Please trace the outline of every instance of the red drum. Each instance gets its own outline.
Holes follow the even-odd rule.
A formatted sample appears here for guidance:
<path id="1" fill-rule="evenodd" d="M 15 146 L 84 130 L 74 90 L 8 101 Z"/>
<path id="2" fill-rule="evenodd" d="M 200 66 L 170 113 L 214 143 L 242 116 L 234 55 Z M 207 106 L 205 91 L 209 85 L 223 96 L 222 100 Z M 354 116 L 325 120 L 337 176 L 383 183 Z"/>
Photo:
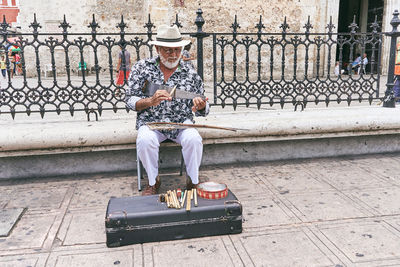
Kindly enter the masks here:
<path id="1" fill-rule="evenodd" d="M 200 183 L 197 187 L 197 193 L 201 198 L 210 199 L 219 199 L 224 198 L 226 197 L 228 193 L 228 189 L 226 184 L 222 184 L 214 182 L 203 182 L 205 183 Z"/>

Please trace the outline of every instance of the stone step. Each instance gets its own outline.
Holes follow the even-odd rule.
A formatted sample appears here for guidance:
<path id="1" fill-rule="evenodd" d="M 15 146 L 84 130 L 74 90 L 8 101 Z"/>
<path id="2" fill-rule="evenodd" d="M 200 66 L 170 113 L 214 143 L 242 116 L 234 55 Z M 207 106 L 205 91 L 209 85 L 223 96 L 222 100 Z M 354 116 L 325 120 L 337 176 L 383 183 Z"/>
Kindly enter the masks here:
<path id="1" fill-rule="evenodd" d="M 239 108 L 235 111 L 214 107 L 207 118 L 196 118 L 196 123 L 201 124 L 247 129 L 234 132 L 200 128 L 199 132 L 203 138 L 204 150 L 202 165 L 207 165 L 287 159 L 321 157 L 377 153 L 400 152 L 400 119 L 398 108 L 385 108 L 375 105 L 369 106 L 326 108 L 309 108 L 303 111 L 281 110 L 262 110 Z M 60 116 L 45 120 L 4 121 L 0 123 L 1 130 L 0 141 L 0 178 L 7 179 L 51 176 L 101 172 L 136 171 L 136 147 L 135 112 L 121 115 L 111 114 L 100 117 L 98 121 L 88 121 L 81 118 L 74 118 L 62 121 Z M 180 153 L 175 145 L 160 149 L 160 168 L 178 167 L 180 162 Z"/>

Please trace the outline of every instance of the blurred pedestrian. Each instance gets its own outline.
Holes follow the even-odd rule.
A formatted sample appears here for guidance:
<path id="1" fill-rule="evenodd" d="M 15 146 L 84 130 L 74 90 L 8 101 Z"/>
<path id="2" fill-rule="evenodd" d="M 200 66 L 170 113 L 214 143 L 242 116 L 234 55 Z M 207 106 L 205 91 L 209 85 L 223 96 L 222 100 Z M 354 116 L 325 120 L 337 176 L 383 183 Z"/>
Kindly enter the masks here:
<path id="1" fill-rule="evenodd" d="M 353 68 L 355 73 L 360 74 L 362 71 L 365 75 L 365 70 L 367 63 L 368 65 L 368 60 L 366 52 L 365 54 L 364 52 L 362 60 L 360 55 L 357 59 L 352 63 L 352 68 Z"/>
<path id="2" fill-rule="evenodd" d="M 11 64 L 10 70 L 9 73 L 10 78 L 12 79 L 15 73 L 16 64 L 15 63 L 15 53 L 10 50 L 8 54 L 9 60 L 9 61 Z"/>
<path id="3" fill-rule="evenodd" d="M 121 51 L 119 53 L 119 58 L 117 68 L 117 80 L 116 82 L 117 86 L 122 86 L 124 83 L 124 79 L 127 80 L 129 76 L 131 67 L 131 57 L 129 51 L 123 49 L 125 48 L 121 47 Z"/>
<path id="4" fill-rule="evenodd" d="M 395 98 L 397 103 L 400 103 L 400 74 L 395 76 L 393 89 Z"/>
<path id="5" fill-rule="evenodd" d="M 15 54 L 15 69 L 14 74 L 18 75 L 22 75 L 22 69 L 21 58 L 18 52 L 16 53 Z"/>
<path id="6" fill-rule="evenodd" d="M 185 64 L 189 67 L 194 69 L 194 66 L 192 62 L 191 61 L 196 59 L 196 58 L 193 53 L 190 53 L 190 49 L 191 49 L 192 42 L 189 43 L 189 44 L 185 46 L 182 52 L 182 59 L 184 63 Z"/>
<path id="7" fill-rule="evenodd" d="M 353 61 L 351 65 L 353 69 L 354 68 L 359 64 L 360 64 L 361 60 L 361 56 L 359 53 L 355 56 L 357 56 L 355 60 Z"/>
<path id="8" fill-rule="evenodd" d="M 394 87 L 393 87 L 395 98 L 396 98 L 396 102 L 400 103 L 400 40 L 397 44 L 396 52 L 395 65 L 394 76 L 395 74 Z"/>
<path id="9" fill-rule="evenodd" d="M 344 73 L 344 69 L 342 69 L 341 70 L 339 61 L 336 61 L 336 63 L 335 67 L 334 72 L 336 76 L 340 76 L 339 75 Z"/>
<path id="10" fill-rule="evenodd" d="M 2 56 L 1 54 L 0 65 L 1 73 L 4 79 L 6 79 L 6 61 L 4 53 Z"/>

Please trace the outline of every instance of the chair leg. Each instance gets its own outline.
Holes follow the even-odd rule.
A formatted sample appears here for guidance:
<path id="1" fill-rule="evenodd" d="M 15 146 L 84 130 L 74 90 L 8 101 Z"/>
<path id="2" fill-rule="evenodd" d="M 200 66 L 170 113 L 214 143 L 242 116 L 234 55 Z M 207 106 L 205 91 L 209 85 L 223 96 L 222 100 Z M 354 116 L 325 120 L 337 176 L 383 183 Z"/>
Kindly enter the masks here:
<path id="1" fill-rule="evenodd" d="M 183 174 L 184 162 L 183 154 L 181 154 L 181 159 L 180 172 L 180 176 L 184 175 Z"/>
<path id="2" fill-rule="evenodd" d="M 141 183 L 142 171 L 141 164 L 138 154 L 137 155 L 137 173 L 138 191 L 141 191 Z"/>

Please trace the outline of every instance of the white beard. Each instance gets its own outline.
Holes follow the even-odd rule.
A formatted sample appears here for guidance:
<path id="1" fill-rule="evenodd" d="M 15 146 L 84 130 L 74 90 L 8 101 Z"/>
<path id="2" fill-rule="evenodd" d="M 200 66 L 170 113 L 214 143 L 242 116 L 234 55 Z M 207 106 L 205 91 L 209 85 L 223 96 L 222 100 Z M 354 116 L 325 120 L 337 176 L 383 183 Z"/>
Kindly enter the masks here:
<path id="1" fill-rule="evenodd" d="M 181 57 L 180 55 L 175 61 L 171 62 L 169 61 L 164 57 L 160 54 L 159 53 L 161 63 L 166 67 L 166 68 L 171 69 L 175 68 L 179 63 L 179 61 Z"/>

